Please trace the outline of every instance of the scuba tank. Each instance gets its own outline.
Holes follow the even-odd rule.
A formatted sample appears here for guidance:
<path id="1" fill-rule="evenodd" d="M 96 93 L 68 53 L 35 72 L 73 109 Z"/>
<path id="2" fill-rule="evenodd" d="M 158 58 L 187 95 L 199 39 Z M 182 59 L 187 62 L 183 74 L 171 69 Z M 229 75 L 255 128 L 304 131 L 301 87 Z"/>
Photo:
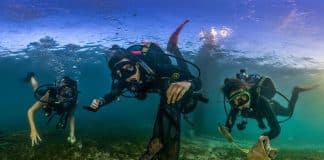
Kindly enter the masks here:
<path id="1" fill-rule="evenodd" d="M 246 82 L 251 86 L 252 86 L 252 89 L 255 89 L 257 96 L 261 96 L 261 95 L 269 99 L 272 99 L 275 95 L 277 91 L 276 90 L 274 83 L 271 78 L 266 76 L 262 76 L 258 74 L 247 74 L 245 69 L 240 69 L 240 73 L 238 73 L 236 74 L 236 78 L 242 80 Z"/>

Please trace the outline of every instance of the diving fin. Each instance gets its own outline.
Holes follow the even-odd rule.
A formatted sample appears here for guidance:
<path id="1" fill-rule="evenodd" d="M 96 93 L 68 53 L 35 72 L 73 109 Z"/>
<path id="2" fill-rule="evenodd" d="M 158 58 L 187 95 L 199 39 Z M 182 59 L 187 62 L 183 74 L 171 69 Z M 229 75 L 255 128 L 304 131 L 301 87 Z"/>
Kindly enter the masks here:
<path id="1" fill-rule="evenodd" d="M 31 81 L 30 80 L 31 78 L 36 76 L 34 72 L 28 72 L 26 76 L 27 77 L 22 78 L 23 82 L 27 83 Z"/>
<path id="2" fill-rule="evenodd" d="M 184 59 L 183 56 L 180 51 L 178 45 L 178 38 L 181 31 L 184 27 L 189 21 L 190 20 L 186 20 L 175 30 L 177 31 L 173 32 L 169 39 L 167 47 L 167 51 L 168 51 L 176 56 L 176 57 Z M 177 63 L 179 66 L 181 68 L 188 72 L 189 72 L 188 66 L 185 62 L 178 59 L 176 59 Z"/>
<path id="3" fill-rule="evenodd" d="M 295 85 L 295 89 L 294 87 L 293 92 L 303 92 L 312 90 L 317 88 L 321 85 L 319 84 L 314 84 L 310 85 L 306 85 L 300 86 L 302 85 L 296 86 Z"/>
<path id="4" fill-rule="evenodd" d="M 185 20 L 176 30 L 176 31 L 172 33 L 171 37 L 170 37 L 168 42 L 167 49 L 168 51 L 172 52 L 172 50 L 174 50 L 178 48 L 178 38 L 181 31 L 184 27 L 189 21 L 190 20 Z"/>

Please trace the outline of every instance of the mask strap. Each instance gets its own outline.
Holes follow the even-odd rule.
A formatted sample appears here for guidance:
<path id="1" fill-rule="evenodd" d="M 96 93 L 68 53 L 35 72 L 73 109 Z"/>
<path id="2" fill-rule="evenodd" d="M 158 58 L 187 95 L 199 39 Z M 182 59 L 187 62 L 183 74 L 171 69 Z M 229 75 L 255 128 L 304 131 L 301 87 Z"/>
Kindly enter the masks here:
<path id="1" fill-rule="evenodd" d="M 246 90 L 240 90 L 240 91 L 230 97 L 228 101 L 230 102 L 231 101 L 238 96 L 245 95 L 247 95 L 250 100 L 251 96 L 250 93 Z"/>
<path id="2" fill-rule="evenodd" d="M 138 61 L 141 66 L 147 73 L 151 75 L 155 74 L 155 72 L 143 61 L 144 60 L 138 59 Z"/>

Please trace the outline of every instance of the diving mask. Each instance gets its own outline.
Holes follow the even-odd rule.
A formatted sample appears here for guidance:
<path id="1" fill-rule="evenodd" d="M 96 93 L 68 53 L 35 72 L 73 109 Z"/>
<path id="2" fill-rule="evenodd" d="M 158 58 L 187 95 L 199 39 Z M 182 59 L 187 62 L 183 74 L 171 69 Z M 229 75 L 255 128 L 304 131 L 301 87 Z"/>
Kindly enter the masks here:
<path id="1" fill-rule="evenodd" d="M 251 100 L 251 94 L 246 90 L 240 90 L 240 91 L 236 93 L 229 97 L 229 102 L 231 105 L 232 106 L 239 107 L 246 104 L 247 103 Z"/>
<path id="2" fill-rule="evenodd" d="M 137 69 L 136 71 L 135 63 L 130 61 L 121 61 L 114 65 L 112 72 L 113 76 L 113 78 L 117 79 L 118 80 L 125 80 L 135 74 L 136 74 Z"/>
<path id="3" fill-rule="evenodd" d="M 76 94 L 73 88 L 71 88 L 67 86 L 63 86 L 59 88 L 59 96 L 61 96 L 61 97 L 69 99 L 70 98 L 74 98 Z"/>
<path id="4" fill-rule="evenodd" d="M 77 90 L 76 81 L 73 80 L 67 77 L 63 77 L 63 79 L 62 79 L 56 83 L 57 92 L 58 96 L 59 96 L 65 99 L 73 99 L 77 96 L 78 92 Z"/>

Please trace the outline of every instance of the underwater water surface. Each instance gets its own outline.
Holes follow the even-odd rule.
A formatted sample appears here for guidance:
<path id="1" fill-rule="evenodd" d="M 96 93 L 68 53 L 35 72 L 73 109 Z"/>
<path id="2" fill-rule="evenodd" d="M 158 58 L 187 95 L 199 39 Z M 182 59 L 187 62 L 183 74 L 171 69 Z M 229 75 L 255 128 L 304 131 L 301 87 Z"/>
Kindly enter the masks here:
<path id="1" fill-rule="evenodd" d="M 226 77 L 234 77 L 242 67 L 250 73 L 257 73 L 271 77 L 275 83 L 277 90 L 290 97 L 292 88 L 296 85 L 321 84 L 316 90 L 300 94 L 295 113 L 289 121 L 281 124 L 281 134 L 270 142 L 272 146 L 279 149 L 278 159 L 289 160 L 324 159 L 323 97 L 324 93 L 323 46 L 324 39 L 322 11 L 324 4 L 321 0 L 270 0 L 258 1 L 254 0 L 230 1 L 222 0 L 190 1 L 108 0 L 84 0 L 74 1 L 53 0 L 49 1 L 27 0 L 2 0 L 0 4 L 0 76 L 1 96 L 0 106 L 1 110 L 0 123 L 0 159 L 138 159 L 145 149 L 151 135 L 160 97 L 153 93 L 145 101 L 123 98 L 102 108 L 99 112 L 93 113 L 84 110 L 81 106 L 90 104 L 93 98 L 102 96 L 110 90 L 112 80 L 104 55 L 105 51 L 115 44 L 125 47 L 143 42 L 157 42 L 165 51 L 168 38 L 177 26 L 187 19 L 191 20 L 180 34 L 179 45 L 185 58 L 198 64 L 202 73 L 203 92 L 209 97 L 209 104 L 199 104 L 196 110 L 188 116 L 195 125 L 191 126 L 183 120 L 180 159 L 220 159 L 247 159 L 243 153 L 225 140 L 217 131 L 217 124 L 225 122 L 226 116 L 223 105 L 223 96 L 220 89 Z M 43 141 L 39 146 L 31 147 L 27 117 L 27 110 L 35 101 L 31 86 L 22 80 L 29 71 L 35 72 L 40 84 L 52 83 L 61 77 L 67 75 L 77 80 L 79 87 L 78 107 L 76 111 L 76 133 L 77 141 L 75 145 L 69 145 L 66 140 L 68 130 L 55 130 L 55 120 L 47 126 L 42 112 L 35 114 L 36 124 Z M 234 128 L 232 135 L 243 148 L 250 148 L 262 132 L 254 120 L 249 120 L 247 128 L 242 132 Z M 210 32 L 214 33 L 213 50 L 208 50 L 202 34 Z M 276 100 L 285 105 L 288 104 L 281 96 L 275 96 Z M 278 119 L 284 120 L 285 116 Z"/>

